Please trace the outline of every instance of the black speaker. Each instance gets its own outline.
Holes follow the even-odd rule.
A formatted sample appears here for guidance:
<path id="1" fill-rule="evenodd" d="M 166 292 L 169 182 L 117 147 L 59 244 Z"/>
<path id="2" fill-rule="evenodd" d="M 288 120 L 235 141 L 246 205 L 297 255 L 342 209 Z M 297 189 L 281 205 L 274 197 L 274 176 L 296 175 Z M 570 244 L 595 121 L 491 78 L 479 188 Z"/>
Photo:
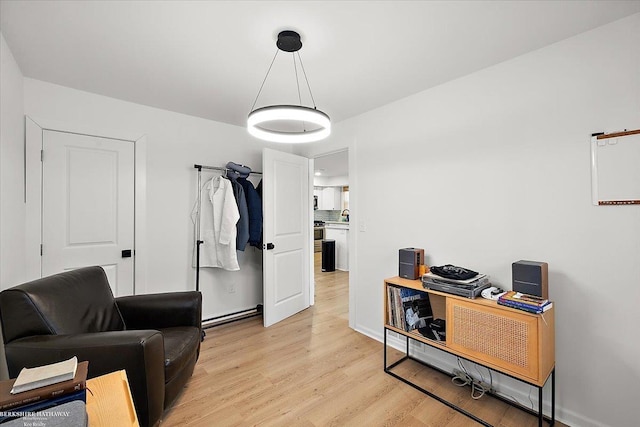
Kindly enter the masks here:
<path id="1" fill-rule="evenodd" d="M 419 278 L 420 275 L 419 270 L 419 266 L 424 263 L 424 249 L 414 248 L 404 248 L 399 250 L 399 276 L 403 278 L 415 280 Z"/>
<path id="2" fill-rule="evenodd" d="M 545 262 L 541 262 L 520 260 L 516 262 L 512 263 L 512 290 L 518 292 L 538 296 L 548 300 L 548 264 Z"/>

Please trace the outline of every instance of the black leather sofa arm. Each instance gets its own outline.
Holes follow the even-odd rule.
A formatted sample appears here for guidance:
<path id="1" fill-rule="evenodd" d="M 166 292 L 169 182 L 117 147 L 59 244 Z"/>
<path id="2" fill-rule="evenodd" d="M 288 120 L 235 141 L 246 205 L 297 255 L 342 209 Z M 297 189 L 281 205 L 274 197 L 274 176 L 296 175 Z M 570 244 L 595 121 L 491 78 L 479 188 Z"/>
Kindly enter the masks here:
<path id="1" fill-rule="evenodd" d="M 164 400 L 164 343 L 162 334 L 155 330 L 137 330 L 133 331 L 114 331 L 67 335 L 45 335 L 33 336 L 13 341 L 5 345 L 5 349 L 10 377 L 16 377 L 22 366 L 30 367 L 57 362 L 77 355 L 79 361 L 89 360 L 89 378 L 124 369 L 127 374 L 135 405 L 139 412 L 139 418 L 159 420 L 163 412 Z M 12 361 L 20 361 L 21 366 L 13 366 Z"/>
<path id="2" fill-rule="evenodd" d="M 202 319 L 201 309 L 202 303 L 202 294 L 198 291 L 189 291 L 185 292 L 178 292 L 140 295 L 121 297 L 114 299 L 121 313 L 127 329 L 142 329 L 147 328 L 160 329 L 181 326 L 192 326 L 200 328 Z"/>
<path id="3" fill-rule="evenodd" d="M 114 359 L 112 355 L 117 351 L 119 355 L 123 352 L 129 353 L 133 356 L 143 351 L 145 347 L 159 345 L 160 354 L 163 353 L 163 343 L 161 334 L 154 330 L 137 330 L 135 331 L 114 331 L 66 335 L 41 335 L 28 337 L 13 341 L 5 345 L 5 351 L 8 360 L 19 360 L 23 366 L 31 367 L 55 362 L 77 356 L 79 361 L 90 359 L 94 361 L 89 368 L 89 376 L 93 377 L 124 368 L 121 358 Z M 9 372 L 12 377 L 18 374 L 20 368 L 13 367 L 9 361 Z M 163 369 L 163 361 L 157 368 Z M 154 341 L 155 335 L 159 335 Z"/>

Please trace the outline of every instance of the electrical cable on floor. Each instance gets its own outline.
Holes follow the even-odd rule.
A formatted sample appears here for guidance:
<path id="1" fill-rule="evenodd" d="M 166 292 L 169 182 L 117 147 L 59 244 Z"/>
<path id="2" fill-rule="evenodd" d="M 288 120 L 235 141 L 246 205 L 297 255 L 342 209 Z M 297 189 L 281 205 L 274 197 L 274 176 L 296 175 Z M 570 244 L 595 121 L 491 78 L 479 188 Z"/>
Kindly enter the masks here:
<path id="1" fill-rule="evenodd" d="M 453 376 L 452 379 L 453 384 L 457 386 L 462 387 L 473 383 L 473 379 L 468 375 L 465 373 L 460 373 L 458 374 Z"/>
<path id="2" fill-rule="evenodd" d="M 476 400 L 481 398 L 482 397 L 483 397 L 486 392 L 490 391 L 490 387 L 485 386 L 485 385 L 480 382 L 474 381 L 472 384 L 471 398 Z"/>
<path id="3" fill-rule="evenodd" d="M 476 371 L 480 377 L 481 381 L 484 382 L 485 382 L 484 376 L 483 376 L 481 372 L 478 368 L 478 365 L 476 364 L 474 364 L 474 367 Z"/>
<path id="4" fill-rule="evenodd" d="M 528 398 L 530 402 L 531 406 L 531 410 L 533 410 L 534 406 L 534 404 L 531 398 L 531 395 L 532 387 L 529 387 L 529 391 Z"/>
<path id="5" fill-rule="evenodd" d="M 471 385 L 471 398 L 475 400 L 479 399 L 484 396 L 485 393 L 491 391 L 492 383 L 492 377 L 491 380 L 491 384 L 487 385 L 484 381 L 484 378 L 476 366 L 476 369 L 480 375 L 482 380 L 480 381 L 475 380 L 468 372 L 458 357 L 458 365 L 461 370 L 452 377 L 452 383 L 457 386 L 462 387 L 467 385 Z M 489 371 L 489 372 L 491 376 L 491 372 Z"/>
<path id="6" fill-rule="evenodd" d="M 468 376 L 471 377 L 471 376 L 463 364 L 461 359 L 458 356 L 457 361 L 458 365 L 463 372 Z"/>

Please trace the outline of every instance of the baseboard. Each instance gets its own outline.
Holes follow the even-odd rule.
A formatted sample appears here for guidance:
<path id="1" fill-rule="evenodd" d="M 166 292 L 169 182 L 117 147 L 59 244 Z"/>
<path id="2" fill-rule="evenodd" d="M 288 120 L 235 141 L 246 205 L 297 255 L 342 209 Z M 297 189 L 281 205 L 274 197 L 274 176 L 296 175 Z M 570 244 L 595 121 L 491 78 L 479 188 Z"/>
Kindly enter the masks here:
<path id="1" fill-rule="evenodd" d="M 383 342 L 383 337 L 382 333 L 378 330 L 373 330 L 368 328 L 364 328 L 360 326 L 356 325 L 354 329 L 355 331 L 360 333 L 379 342 Z"/>

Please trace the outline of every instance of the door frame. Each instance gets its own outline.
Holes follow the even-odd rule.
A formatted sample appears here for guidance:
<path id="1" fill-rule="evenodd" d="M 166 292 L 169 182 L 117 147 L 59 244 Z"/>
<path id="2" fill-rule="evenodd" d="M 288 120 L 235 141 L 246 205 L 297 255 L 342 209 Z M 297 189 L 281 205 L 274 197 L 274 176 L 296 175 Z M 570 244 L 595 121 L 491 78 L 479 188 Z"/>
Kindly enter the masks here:
<path id="1" fill-rule="evenodd" d="M 326 151 L 320 150 L 307 154 L 311 160 L 344 151 L 347 151 L 348 161 L 349 191 L 349 197 L 350 225 L 348 242 L 349 248 L 348 262 L 349 266 L 349 278 L 348 289 L 349 307 L 348 311 L 349 327 L 356 330 L 356 314 L 357 306 L 356 301 L 357 265 L 357 238 L 356 231 L 365 231 L 363 230 L 356 230 L 355 226 L 358 222 L 357 205 L 357 181 L 355 157 L 356 153 L 356 147 L 354 143 L 347 146 L 336 146 L 332 147 Z M 314 165 L 310 165 L 311 195 L 311 203 L 313 207 L 313 189 Z M 310 259 L 312 267 L 311 268 L 312 275 L 311 279 L 312 287 L 314 284 L 314 278 L 313 274 L 314 256 L 312 251 Z M 313 223 L 313 208 L 311 214 Z"/>
<path id="2" fill-rule="evenodd" d="M 127 141 L 134 144 L 134 281 L 133 286 L 134 294 L 146 293 L 147 250 L 146 239 L 146 227 L 144 219 L 146 215 L 146 157 L 147 143 L 145 134 L 109 129 L 95 129 L 87 126 L 71 124 L 52 120 L 25 116 L 25 168 L 26 246 L 26 270 L 27 280 L 33 280 L 42 277 L 41 247 L 42 241 L 42 174 L 41 151 L 43 147 L 43 134 L 45 130 L 62 132 Z"/>

